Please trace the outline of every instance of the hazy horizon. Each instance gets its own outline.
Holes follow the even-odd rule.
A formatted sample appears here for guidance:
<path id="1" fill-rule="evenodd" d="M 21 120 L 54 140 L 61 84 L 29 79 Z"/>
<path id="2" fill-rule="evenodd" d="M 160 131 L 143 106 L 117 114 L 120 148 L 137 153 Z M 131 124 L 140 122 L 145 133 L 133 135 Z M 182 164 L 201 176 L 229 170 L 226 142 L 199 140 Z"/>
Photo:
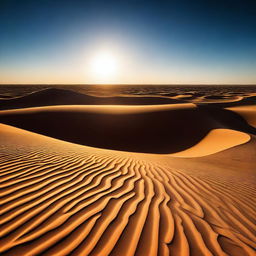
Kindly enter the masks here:
<path id="1" fill-rule="evenodd" d="M 186 84 L 161 84 L 140 83 L 114 83 L 110 84 L 96 83 L 93 84 L 91 83 L 48 83 L 0 83 L 0 87 L 2 85 L 8 85 L 6 86 L 13 85 L 19 85 L 23 86 L 30 85 L 51 85 L 56 86 L 54 85 L 66 86 L 64 85 L 71 86 L 80 86 L 78 85 L 92 86 L 96 85 L 103 86 L 114 86 L 112 85 L 121 86 L 189 86 L 232 86 L 256 86 L 256 83 L 248 84 L 235 84 L 231 83 L 227 84 L 221 83 L 217 84 L 213 83 L 201 84 L 196 83 Z"/>

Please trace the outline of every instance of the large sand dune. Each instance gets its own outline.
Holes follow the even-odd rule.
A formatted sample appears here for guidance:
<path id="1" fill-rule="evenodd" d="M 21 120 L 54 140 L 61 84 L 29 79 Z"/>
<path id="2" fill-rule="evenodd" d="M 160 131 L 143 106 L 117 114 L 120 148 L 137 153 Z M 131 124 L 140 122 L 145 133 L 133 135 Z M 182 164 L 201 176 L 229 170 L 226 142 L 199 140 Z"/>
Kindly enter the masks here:
<path id="1" fill-rule="evenodd" d="M 1 184 L 1 255 L 139 255 L 255 255 L 256 240 L 255 235 L 255 198 L 246 194 L 246 188 L 242 189 L 236 194 L 231 193 L 224 185 L 221 178 L 210 181 L 194 169 L 194 175 L 185 170 L 173 168 L 171 164 L 162 160 L 162 156 L 151 157 L 146 154 L 129 153 L 92 148 L 73 144 L 53 139 L 5 125 L 0 125 L 1 154 L 0 158 Z M 236 188 L 235 177 L 230 177 L 230 187 Z M 220 175 L 224 178 L 230 174 L 227 170 Z M 213 170 L 205 169 L 206 174 Z"/>
<path id="2" fill-rule="evenodd" d="M 256 134 L 256 130 L 248 124 L 245 120 L 235 113 L 231 111 L 223 109 L 213 109 L 206 107 L 196 107 L 195 104 L 188 104 L 136 106 L 58 106 L 41 107 L 13 110 L 0 111 L 0 122 L 70 142 L 96 147 L 126 151 L 154 153 L 173 153 L 188 149 L 196 144 L 214 129 L 221 128 Z"/>

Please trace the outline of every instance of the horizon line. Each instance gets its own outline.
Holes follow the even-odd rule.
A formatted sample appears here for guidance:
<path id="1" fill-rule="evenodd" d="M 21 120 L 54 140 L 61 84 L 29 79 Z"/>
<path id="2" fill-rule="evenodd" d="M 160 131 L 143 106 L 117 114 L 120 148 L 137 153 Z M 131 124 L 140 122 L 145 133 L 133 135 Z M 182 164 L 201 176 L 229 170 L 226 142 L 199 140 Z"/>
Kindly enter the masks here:
<path id="1" fill-rule="evenodd" d="M 247 84 L 239 83 L 238 84 L 232 83 L 158 83 L 135 83 L 0 83 L 0 85 L 150 85 L 154 86 L 161 85 L 170 85 L 168 86 L 183 85 L 191 86 L 195 85 L 199 86 L 216 85 L 234 85 L 249 86 L 256 86 L 256 83 L 245 83 Z"/>

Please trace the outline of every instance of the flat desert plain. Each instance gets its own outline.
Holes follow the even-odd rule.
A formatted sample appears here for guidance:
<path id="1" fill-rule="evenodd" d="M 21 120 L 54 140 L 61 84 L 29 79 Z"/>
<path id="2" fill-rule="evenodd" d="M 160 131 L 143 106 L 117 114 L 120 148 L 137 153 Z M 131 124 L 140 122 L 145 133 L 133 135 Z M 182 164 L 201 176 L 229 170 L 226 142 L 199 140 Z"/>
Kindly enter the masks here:
<path id="1" fill-rule="evenodd" d="M 107 97 L 100 97 L 57 88 L 38 91 L 15 97 L 3 97 L 0 101 L 0 164 L 1 186 L 1 236 L 0 245 L 1 255 L 15 256 L 54 255 L 89 255 L 144 256 L 165 255 L 184 256 L 219 255 L 232 256 L 255 255 L 256 241 L 256 192 L 256 93 L 243 95 L 234 93 L 215 95 L 205 95 L 198 93 L 151 95 L 127 95 Z"/>

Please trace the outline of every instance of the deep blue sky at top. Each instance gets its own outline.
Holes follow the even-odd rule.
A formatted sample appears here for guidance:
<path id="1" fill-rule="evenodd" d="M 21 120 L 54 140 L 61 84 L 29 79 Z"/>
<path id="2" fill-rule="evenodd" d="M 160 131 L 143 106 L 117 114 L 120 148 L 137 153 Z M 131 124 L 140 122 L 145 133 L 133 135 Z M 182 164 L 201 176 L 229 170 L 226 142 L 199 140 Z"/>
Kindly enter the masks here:
<path id="1" fill-rule="evenodd" d="M 191 82 L 201 81 L 197 76 L 202 72 L 206 73 L 204 81 L 209 82 L 232 82 L 232 73 L 239 83 L 256 83 L 256 0 L 184 0 L 154 1 L 133 0 L 119 1 L 93 0 L 89 1 L 75 0 L 0 0 L 0 62 L 1 74 L 5 77 L 2 82 L 8 82 L 8 76 L 20 78 L 19 70 L 24 73 L 32 67 L 38 67 L 37 72 L 41 69 L 47 74 L 46 70 L 54 61 L 56 70 L 62 68 L 68 68 L 67 63 L 76 63 L 75 59 L 79 57 L 79 49 L 84 51 L 89 50 L 90 46 L 104 40 L 115 46 L 125 44 L 125 49 L 129 49 L 134 55 L 133 61 L 140 65 L 142 72 L 129 81 L 134 82 L 141 76 L 140 81 L 147 81 L 144 76 L 149 72 L 155 71 L 155 77 L 164 76 L 166 82 L 190 82 L 187 77 L 184 81 L 181 75 L 184 71 L 187 76 L 192 75 Z M 77 75 L 74 82 L 79 81 L 79 75 Z M 45 82 L 52 82 L 44 76 Z M 168 79 L 168 67 L 171 71 Z"/>

